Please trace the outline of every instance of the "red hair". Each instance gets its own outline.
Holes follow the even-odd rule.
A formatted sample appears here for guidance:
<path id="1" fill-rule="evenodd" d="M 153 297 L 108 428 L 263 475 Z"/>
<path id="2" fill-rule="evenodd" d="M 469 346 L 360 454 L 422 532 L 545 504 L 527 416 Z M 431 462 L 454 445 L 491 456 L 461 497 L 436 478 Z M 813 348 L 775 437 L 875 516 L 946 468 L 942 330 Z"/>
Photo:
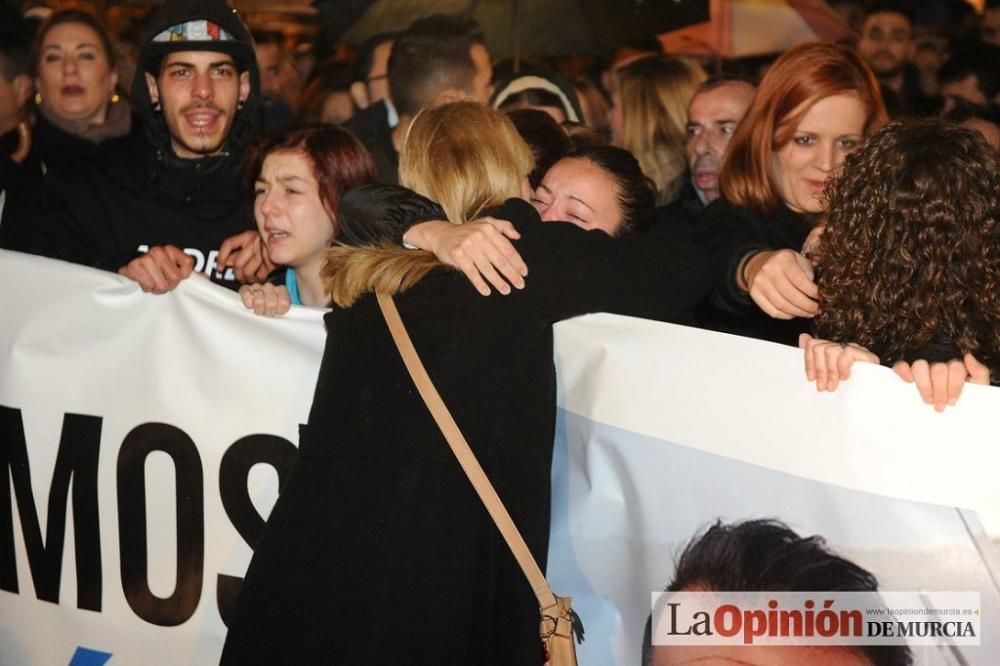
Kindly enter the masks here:
<path id="1" fill-rule="evenodd" d="M 856 94 L 866 109 L 864 136 L 886 123 L 887 117 L 878 82 L 872 71 L 854 51 L 835 44 L 814 42 L 800 45 L 785 52 L 767 72 L 745 117 L 734 134 L 720 173 L 720 189 L 725 199 L 765 215 L 773 215 L 780 200 L 771 178 L 772 154 L 783 147 L 791 140 L 800 121 L 815 103 L 830 96 L 848 93 Z"/>
<path id="2" fill-rule="evenodd" d="M 283 152 L 302 153 L 309 161 L 318 186 L 318 196 L 332 218 L 335 214 L 340 198 L 345 192 L 360 186 L 375 183 L 378 177 L 374 162 L 369 152 L 351 132 L 339 126 L 322 123 L 293 127 L 268 138 L 257 149 L 251 164 L 251 178 L 256 179 L 266 157 L 272 153 Z M 335 235 L 339 233 L 334 219 Z"/>

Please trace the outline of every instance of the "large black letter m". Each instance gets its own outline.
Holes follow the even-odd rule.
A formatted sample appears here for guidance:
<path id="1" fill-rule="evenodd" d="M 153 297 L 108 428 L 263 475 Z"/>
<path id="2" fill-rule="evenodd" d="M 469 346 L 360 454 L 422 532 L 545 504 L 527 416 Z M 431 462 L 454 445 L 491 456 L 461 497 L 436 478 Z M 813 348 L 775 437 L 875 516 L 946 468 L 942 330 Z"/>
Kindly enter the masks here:
<path id="1" fill-rule="evenodd" d="M 37 598 L 58 604 L 65 534 L 67 503 L 71 479 L 77 580 L 77 607 L 100 612 L 102 583 L 97 482 L 99 451 L 102 421 L 100 417 L 72 414 L 65 415 L 49 494 L 45 538 L 43 542 L 31 480 L 25 435 L 20 410 L 0 405 L 0 469 L 8 470 L 0 480 L 0 589 L 18 593 L 18 579 L 15 555 L 12 486 L 14 490 L 24 543 Z"/>

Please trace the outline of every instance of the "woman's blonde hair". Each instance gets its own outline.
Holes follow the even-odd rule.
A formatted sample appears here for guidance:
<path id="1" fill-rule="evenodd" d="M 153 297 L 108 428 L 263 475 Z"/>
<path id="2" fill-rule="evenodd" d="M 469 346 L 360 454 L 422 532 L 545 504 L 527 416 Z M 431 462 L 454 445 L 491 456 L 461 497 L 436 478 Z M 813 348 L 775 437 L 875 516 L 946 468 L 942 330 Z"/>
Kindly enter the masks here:
<path id="1" fill-rule="evenodd" d="M 451 223 L 461 224 L 479 217 L 486 210 L 522 193 L 521 184 L 534 166 L 531 151 L 506 115 L 482 104 L 462 101 L 425 109 L 414 118 L 401 150 L 399 174 L 401 184 L 438 203 Z M 361 247 L 335 246 L 328 250 L 322 274 L 334 302 L 341 307 L 348 307 L 362 294 L 370 291 L 394 294 L 405 291 L 441 264 L 433 254 L 380 243 Z"/>
<path id="2" fill-rule="evenodd" d="M 413 119 L 400 154 L 399 177 L 400 183 L 440 204 L 451 223 L 459 224 L 478 218 L 484 210 L 502 204 L 506 199 L 520 195 L 522 183 L 534 166 L 531 150 L 506 115 L 479 103 L 462 101 L 424 109 Z"/>
<path id="3" fill-rule="evenodd" d="M 654 181 L 657 193 L 657 203 L 661 205 L 669 203 L 677 198 L 683 186 L 687 167 L 685 151 L 686 139 L 687 107 L 697 88 L 708 77 L 701 66 L 687 59 L 668 57 L 652 57 L 640 60 L 624 68 L 620 73 L 620 89 L 623 125 L 623 147 L 633 153 L 639 161 L 644 173 Z"/>

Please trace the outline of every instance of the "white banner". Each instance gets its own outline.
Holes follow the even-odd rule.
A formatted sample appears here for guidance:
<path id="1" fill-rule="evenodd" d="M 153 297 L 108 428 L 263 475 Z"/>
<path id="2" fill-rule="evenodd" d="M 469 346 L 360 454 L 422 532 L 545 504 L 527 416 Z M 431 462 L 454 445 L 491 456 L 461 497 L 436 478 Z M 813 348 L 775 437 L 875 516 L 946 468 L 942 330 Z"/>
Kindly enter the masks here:
<path id="1" fill-rule="evenodd" d="M 0 462 L 5 474 L 0 495 L 0 664 L 216 664 L 232 606 L 256 536 L 296 455 L 297 425 L 306 420 L 325 336 L 319 311 L 297 308 L 285 318 L 270 321 L 245 312 L 236 295 L 194 277 L 166 296 L 146 295 L 125 278 L 57 262 L 0 251 Z M 560 409 L 554 477 L 554 512 L 549 577 L 558 593 L 572 595 L 588 630 L 580 655 L 582 664 L 637 664 L 650 595 L 670 581 L 675 554 L 695 534 L 716 520 L 779 517 L 802 534 L 823 534 L 834 549 L 877 574 L 884 589 L 970 591 L 982 594 L 984 637 L 981 646 L 921 648 L 925 663 L 998 662 L 1000 627 L 994 537 L 1000 534 L 1000 453 L 986 419 L 1000 409 L 1000 391 L 969 386 L 957 406 L 940 415 L 918 401 L 915 390 L 879 367 L 863 367 L 834 394 L 817 394 L 804 378 L 799 353 L 787 348 L 662 324 L 599 314 L 557 326 Z"/>

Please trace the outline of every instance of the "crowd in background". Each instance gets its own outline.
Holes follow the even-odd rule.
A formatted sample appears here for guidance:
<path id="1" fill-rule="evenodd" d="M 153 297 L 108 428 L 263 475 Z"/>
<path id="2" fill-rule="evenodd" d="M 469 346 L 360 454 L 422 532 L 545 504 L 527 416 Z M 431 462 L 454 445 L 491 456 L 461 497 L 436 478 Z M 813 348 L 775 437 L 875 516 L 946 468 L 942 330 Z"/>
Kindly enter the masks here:
<path id="1" fill-rule="evenodd" d="M 397 183 L 400 149 L 413 120 L 424 107 L 466 97 L 506 112 L 533 151 L 528 194 L 543 220 L 563 220 L 611 234 L 678 232 L 698 239 L 716 273 L 716 287 L 689 321 L 701 326 L 791 344 L 804 340 L 823 302 L 814 269 L 819 253 L 809 256 L 826 218 L 824 190 L 846 156 L 888 120 L 938 117 L 980 133 L 995 149 L 1000 143 L 999 5 L 989 0 L 980 16 L 963 3 L 911 7 L 902 2 L 832 3 L 857 32 L 852 43 L 822 51 L 788 52 L 771 72 L 778 55 L 723 62 L 665 54 L 655 38 L 623 47 L 607 57 L 573 57 L 494 62 L 479 27 L 472 20 L 449 17 L 419 21 L 406 31 L 376 34 L 360 45 L 334 44 L 320 36 L 310 43 L 295 34 L 254 31 L 251 53 L 237 54 L 236 65 L 248 78 L 233 112 L 215 110 L 174 122 L 147 82 L 162 61 L 142 55 L 149 23 L 107 11 L 108 24 L 85 10 L 5 6 L 4 37 L 0 42 L 0 154 L 4 197 L 0 202 L 0 245 L 122 272 L 152 291 L 165 291 L 189 273 L 185 253 L 195 269 L 232 288 L 262 280 L 274 266 L 265 228 L 256 237 L 246 181 L 254 146 L 267 137 L 311 123 L 343 124 L 373 159 L 376 181 Z M 246 301 L 271 314 L 287 302 L 326 305 L 318 277 L 322 249 L 336 237 L 332 225 L 309 257 L 280 261 L 291 280 L 292 298 L 267 286 L 244 291 Z M 938 331 L 883 362 L 923 358 L 914 350 L 961 337 L 956 330 Z M 460 256 L 455 262 L 484 293 L 488 260 Z M 147 217 L 156 209 L 157 232 L 128 230 L 130 215 Z M 216 139 L 193 151 L 180 135 L 202 133 L 205 126 Z M 76 165 L 97 162 L 105 172 L 92 181 L 77 177 Z M 145 134 L 144 151 L 112 149 Z M 296 262 L 307 284 L 304 300 L 297 291 Z M 121 191 L 96 195 L 110 179 Z M 169 197 L 154 203 L 148 184 Z M 754 96 L 762 77 L 769 82 L 763 95 Z M 335 197 L 323 203 L 333 214 Z"/>
<path id="2" fill-rule="evenodd" d="M 812 91 L 796 93 L 772 74 L 772 110 L 754 98 L 755 87 L 779 56 L 724 62 L 665 54 L 656 39 L 623 47 L 608 56 L 494 62 L 478 27 L 470 20 L 426 21 L 415 31 L 376 34 L 360 45 L 301 42 L 301 35 L 261 31 L 253 33 L 252 90 L 241 96 L 234 128 L 224 116 L 219 143 L 179 158 L 229 153 L 242 165 L 252 145 L 267 136 L 308 123 L 342 124 L 358 137 L 373 159 L 378 181 L 397 183 L 399 151 L 413 118 L 425 107 L 447 101 L 456 92 L 506 112 L 533 150 L 530 198 L 544 220 L 564 220 L 611 233 L 652 233 L 665 228 L 697 236 L 717 270 L 717 289 L 694 320 L 702 326 L 794 344 L 821 308 L 812 264 L 802 247 L 822 229 L 825 182 L 847 155 L 888 119 L 939 117 L 979 132 L 995 148 L 1000 142 L 999 6 L 990 0 L 978 16 L 962 3 L 910 8 L 904 3 L 833 3 L 858 33 L 839 53 L 801 55 L 784 65 L 787 76 L 812 78 Z M 90 208 L 75 196 L 74 165 L 111 154 L 97 152 L 103 143 L 141 133 L 172 131 L 169 115 L 157 119 L 158 101 L 147 99 L 145 78 L 154 73 L 140 61 L 144 23 L 119 17 L 110 25 L 81 9 L 57 10 L 32 3 L 29 9 L 7 5 L 0 59 L 4 100 L 0 112 L 4 199 L 0 214 L 0 245 L 116 270 L 129 266 L 136 252 L 154 254 L 161 245 L 152 237 L 123 242 L 112 252 L 101 237 L 122 235 L 115 229 L 90 234 L 88 216 L 110 215 L 102 204 Z M 165 242 L 195 256 L 198 271 L 208 272 L 210 254 L 234 264 L 228 287 L 270 270 L 270 257 L 239 219 L 246 209 L 236 201 L 225 210 L 231 222 L 212 236 L 214 246 Z M 826 173 L 805 173 L 805 151 L 775 150 L 783 174 L 778 178 L 765 163 L 766 141 L 805 148 L 789 121 L 817 125 L 819 133 L 839 131 Z M 242 196 L 243 190 L 229 182 L 203 191 L 206 200 L 197 215 L 219 217 L 218 200 Z M 185 269 L 182 261 L 178 270 L 135 267 L 148 289 L 162 291 Z M 840 59 L 853 81 L 833 86 L 861 100 L 863 121 L 850 126 L 854 104 L 829 87 Z M 73 217 L 71 234 L 33 220 Z M 200 189 L 185 176 L 175 183 L 184 205 L 193 202 L 185 187 Z M 147 207 L 141 192 L 132 212 Z M 323 305 L 322 295 L 299 302 Z M 812 107 L 792 110 L 791 101 Z M 164 227 L 186 226 L 179 218 Z"/>

